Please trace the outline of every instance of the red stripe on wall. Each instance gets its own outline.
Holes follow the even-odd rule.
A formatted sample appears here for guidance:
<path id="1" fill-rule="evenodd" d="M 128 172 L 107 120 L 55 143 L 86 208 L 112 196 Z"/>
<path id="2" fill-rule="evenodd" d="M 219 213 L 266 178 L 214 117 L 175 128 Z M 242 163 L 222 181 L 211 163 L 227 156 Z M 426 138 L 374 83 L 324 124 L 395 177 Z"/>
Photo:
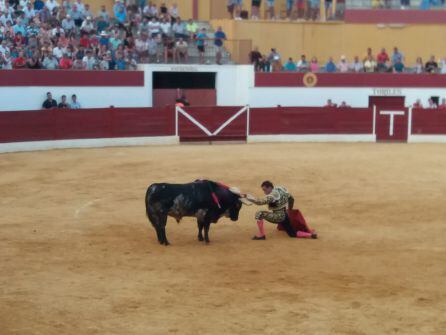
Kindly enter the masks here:
<path id="1" fill-rule="evenodd" d="M 396 24 L 400 23 L 407 24 L 442 24 L 446 23 L 446 11 L 442 10 L 433 10 L 429 11 L 419 10 L 389 10 L 387 9 L 383 10 L 375 9 L 377 10 L 357 9 L 358 10 L 351 9 L 345 11 L 344 19 L 346 23 L 353 23 L 368 24 L 379 23 Z"/>
<path id="2" fill-rule="evenodd" d="M 419 109 L 413 109 L 412 114 L 412 135 L 446 135 L 446 110 Z"/>
<path id="3" fill-rule="evenodd" d="M 101 109 L 59 110 L 26 111 L 16 112 L 0 112 L 0 143 L 45 140 L 86 139 L 101 138 L 131 137 L 154 136 L 162 136 L 175 135 L 174 108 L 170 108 L 123 108 Z"/>
<path id="4" fill-rule="evenodd" d="M 422 88 L 431 87 L 446 87 L 446 75 L 436 74 L 403 74 L 381 73 L 321 73 L 316 75 L 317 79 L 316 87 L 386 87 L 399 88 L 418 87 Z M 304 73 L 255 73 L 255 87 L 305 87 L 304 82 Z"/>
<path id="5" fill-rule="evenodd" d="M 144 86 L 144 71 L 94 71 L 38 70 L 2 70 L 0 73 L 0 86 L 103 86 L 107 87 L 122 86 Z"/>
<path id="6" fill-rule="evenodd" d="M 338 109 L 314 107 L 288 107 L 284 108 L 253 108 L 250 112 L 250 135 L 295 134 L 293 135 L 306 134 L 371 134 L 373 130 L 373 110 L 368 108 L 354 108 Z"/>

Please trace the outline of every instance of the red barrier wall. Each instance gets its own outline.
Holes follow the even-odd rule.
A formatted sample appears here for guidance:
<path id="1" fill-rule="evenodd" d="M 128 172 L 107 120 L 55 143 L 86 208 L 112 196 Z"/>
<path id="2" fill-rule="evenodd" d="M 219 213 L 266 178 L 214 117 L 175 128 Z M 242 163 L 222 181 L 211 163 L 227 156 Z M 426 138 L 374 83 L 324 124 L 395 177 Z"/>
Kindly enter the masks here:
<path id="1" fill-rule="evenodd" d="M 122 108 L 100 109 L 60 110 L 27 111 L 17 112 L 0 112 L 0 143 L 45 140 L 82 139 L 153 136 L 164 136 L 175 135 L 174 108 Z"/>
<path id="2" fill-rule="evenodd" d="M 75 86 L 101 86 L 105 87 L 122 86 L 144 86 L 144 71 L 99 71 L 43 70 L 25 70 L 4 70 L 0 71 L 0 86 Z"/>
<path id="3" fill-rule="evenodd" d="M 373 128 L 373 110 L 368 108 L 352 108 L 338 109 L 314 107 L 283 107 L 281 108 L 253 108 L 250 112 L 250 135 L 257 135 L 284 134 L 372 134 Z"/>
<path id="4" fill-rule="evenodd" d="M 246 140 L 247 117 L 245 112 L 233 121 L 216 136 L 209 137 L 200 129 L 183 115 L 179 113 L 179 131 L 180 141 L 198 141 L 203 140 L 207 141 L 226 140 Z M 231 117 L 244 107 L 186 107 L 184 110 L 210 131 L 212 134 L 216 130 Z"/>
<path id="5" fill-rule="evenodd" d="M 398 24 L 396 23 L 415 24 L 432 24 L 436 23 L 442 24 L 446 23 L 446 11 L 442 10 L 432 10 L 428 11 L 424 10 L 406 10 L 372 9 L 368 10 L 360 9 L 355 10 L 353 9 L 346 9 L 344 17 L 344 21 L 347 23 L 358 23 L 362 24 L 379 23 Z"/>
<path id="6" fill-rule="evenodd" d="M 446 135 L 446 110 L 442 109 L 438 109 L 434 110 L 430 109 L 413 109 L 412 114 L 412 135 Z"/>
<path id="7" fill-rule="evenodd" d="M 374 87 L 390 87 L 394 88 L 403 87 L 418 87 L 422 88 L 431 87 L 446 87 L 446 75 L 436 74 L 404 74 L 382 73 L 316 73 L 316 84 L 314 87 Z M 276 73 L 255 73 L 255 87 L 305 87 L 304 79 L 305 73 L 293 73 L 280 72 Z"/>

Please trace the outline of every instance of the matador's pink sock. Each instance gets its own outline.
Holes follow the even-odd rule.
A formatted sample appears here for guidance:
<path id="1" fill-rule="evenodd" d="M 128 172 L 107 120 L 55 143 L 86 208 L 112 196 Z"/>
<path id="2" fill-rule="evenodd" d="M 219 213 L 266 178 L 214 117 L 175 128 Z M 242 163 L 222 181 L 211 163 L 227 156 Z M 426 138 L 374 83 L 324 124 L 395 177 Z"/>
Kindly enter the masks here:
<path id="1" fill-rule="evenodd" d="M 265 236 L 264 225 L 264 221 L 262 220 L 257 220 L 257 225 L 259 230 L 259 234 L 258 237 L 262 237 Z"/>
<path id="2" fill-rule="evenodd" d="M 312 237 L 312 233 L 309 233 L 301 231 L 297 231 L 297 235 L 296 233 L 297 238 L 310 238 Z"/>

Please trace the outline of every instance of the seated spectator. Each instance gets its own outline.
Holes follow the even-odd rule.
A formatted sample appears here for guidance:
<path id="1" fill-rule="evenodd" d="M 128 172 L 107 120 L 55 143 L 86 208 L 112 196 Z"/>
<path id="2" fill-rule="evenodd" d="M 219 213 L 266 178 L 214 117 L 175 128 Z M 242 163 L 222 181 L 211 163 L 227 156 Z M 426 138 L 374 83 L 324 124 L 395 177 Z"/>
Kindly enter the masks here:
<path id="1" fill-rule="evenodd" d="M 414 108 L 423 108 L 423 106 L 420 99 L 415 100 L 417 101 L 411 106 Z"/>
<path id="2" fill-rule="evenodd" d="M 444 98 L 442 98 L 440 105 L 437 107 L 440 109 L 446 109 L 446 99 Z"/>
<path id="3" fill-rule="evenodd" d="M 67 70 L 72 68 L 73 66 L 73 62 L 71 58 L 69 57 L 67 53 L 65 53 L 59 62 L 59 68 L 62 69 Z"/>
<path id="4" fill-rule="evenodd" d="M 332 57 L 329 57 L 329 59 L 325 66 L 325 71 L 328 73 L 332 73 L 336 72 L 336 66 L 334 62 Z"/>
<path id="5" fill-rule="evenodd" d="M 280 71 L 282 67 L 281 62 L 281 56 L 277 51 L 275 48 L 272 48 L 270 53 L 267 59 L 272 68 L 272 72 L 276 72 Z"/>
<path id="6" fill-rule="evenodd" d="M 96 62 L 96 58 L 93 54 L 92 50 L 88 49 L 86 52 L 86 54 L 83 58 L 82 60 L 84 64 L 84 68 L 87 70 L 93 70 L 94 67 L 97 61 Z"/>
<path id="7" fill-rule="evenodd" d="M 62 95 L 61 97 L 61 101 L 58 105 L 57 108 L 62 109 L 67 109 L 69 108 L 69 104 L 67 102 L 66 95 Z"/>
<path id="8" fill-rule="evenodd" d="M 161 35 L 161 24 L 156 17 L 153 17 L 151 21 L 149 22 L 148 27 L 149 31 L 149 35 L 153 38 L 158 36 Z"/>
<path id="9" fill-rule="evenodd" d="M 23 51 L 20 51 L 18 57 L 13 60 L 13 68 L 15 69 L 19 69 L 26 68 L 26 59 Z"/>
<path id="10" fill-rule="evenodd" d="M 310 71 L 314 73 L 318 72 L 319 70 L 319 66 L 318 61 L 316 57 L 312 57 L 310 64 Z"/>
<path id="11" fill-rule="evenodd" d="M 275 19 L 275 0 L 266 0 L 267 12 L 267 18 L 271 20 Z"/>
<path id="12" fill-rule="evenodd" d="M 48 109 L 57 108 L 57 101 L 52 98 L 52 96 L 51 92 L 48 92 L 47 95 L 47 99 L 43 102 L 42 107 L 44 109 Z"/>
<path id="13" fill-rule="evenodd" d="M 414 67 L 414 72 L 418 74 L 423 73 L 424 71 L 424 65 L 421 57 L 419 57 L 416 59 L 416 63 Z"/>
<path id="14" fill-rule="evenodd" d="M 368 47 L 370 48 L 367 48 L 367 50 L 366 54 L 363 59 L 363 63 L 364 62 L 370 58 L 372 59 L 376 59 L 375 58 L 373 54 L 372 48 Z"/>
<path id="15" fill-rule="evenodd" d="M 385 49 L 386 48 L 382 48 L 380 53 L 377 56 L 377 71 L 380 72 L 386 72 L 388 69 L 388 64 L 387 64 L 390 60 L 390 59 Z"/>
<path id="16" fill-rule="evenodd" d="M 162 18 L 160 22 L 160 30 L 163 37 L 171 36 L 171 21 L 166 18 Z"/>
<path id="17" fill-rule="evenodd" d="M 39 52 L 38 53 L 37 49 L 27 61 L 27 68 L 32 69 L 41 69 L 42 67 L 41 59 Z"/>
<path id="18" fill-rule="evenodd" d="M 83 21 L 80 28 L 81 28 L 81 32 L 85 34 L 90 34 L 94 32 L 95 32 L 95 27 L 91 16 L 87 16 L 86 18 L 87 19 Z"/>
<path id="19" fill-rule="evenodd" d="M 431 109 L 437 109 L 438 107 L 437 105 L 431 97 L 428 101 L 428 107 L 426 108 Z"/>
<path id="20" fill-rule="evenodd" d="M 120 24 L 124 24 L 127 18 L 127 14 L 125 4 L 123 3 L 119 0 L 117 0 L 116 3 L 113 8 L 114 14 L 116 19 Z"/>
<path id="21" fill-rule="evenodd" d="M 148 43 L 148 50 L 149 62 L 160 62 L 160 54 L 158 46 L 158 40 L 149 36 Z"/>
<path id="22" fill-rule="evenodd" d="M 58 68 L 58 60 L 53 56 L 52 52 L 48 52 L 46 56 L 45 56 L 42 64 L 45 69 L 53 70 Z"/>
<path id="23" fill-rule="evenodd" d="M 393 66 L 393 73 L 400 73 L 404 72 L 405 67 L 401 59 L 397 59 Z"/>
<path id="24" fill-rule="evenodd" d="M 69 105 L 71 109 L 80 109 L 81 107 L 80 103 L 77 101 L 77 97 L 74 93 L 71 98 L 71 101 Z"/>
<path id="25" fill-rule="evenodd" d="M 370 73 L 375 72 L 377 64 L 376 62 L 370 54 L 366 60 L 365 60 L 364 64 L 364 68 L 365 72 Z"/>
<path id="26" fill-rule="evenodd" d="M 188 33 L 190 40 L 194 40 L 198 30 L 198 25 L 191 19 L 190 18 L 188 22 L 186 25 L 186 32 Z"/>
<path id="27" fill-rule="evenodd" d="M 351 72 L 357 72 L 355 73 L 364 72 L 364 67 L 361 61 L 360 61 L 358 56 L 355 56 L 353 62 L 351 63 L 349 68 Z"/>
<path id="28" fill-rule="evenodd" d="M 188 61 L 188 44 L 183 38 L 179 38 L 179 39 L 176 43 L 176 57 L 178 62 L 180 63 L 182 59 L 186 64 Z"/>
<path id="29" fill-rule="evenodd" d="M 141 62 L 145 62 L 148 61 L 148 46 L 149 48 L 148 41 L 148 37 L 146 33 L 147 32 L 140 32 L 138 36 L 135 41 L 135 50 Z"/>
<path id="30" fill-rule="evenodd" d="M 251 5 L 251 19 L 258 20 L 260 17 L 260 12 L 261 0 L 252 0 Z"/>
<path id="31" fill-rule="evenodd" d="M 175 40 L 171 37 L 165 37 L 164 40 L 163 45 L 164 43 L 164 63 L 168 63 L 169 58 L 171 58 L 174 63 L 176 59 Z"/>
<path id="32" fill-rule="evenodd" d="M 189 37 L 189 35 L 187 31 L 186 32 L 186 27 L 184 23 L 180 20 L 182 19 L 178 17 L 172 27 L 172 30 L 176 39 L 183 38 L 181 39 L 187 40 Z"/>
<path id="33" fill-rule="evenodd" d="M 310 65 L 306 59 L 306 57 L 305 55 L 301 55 L 301 59 L 299 60 L 297 64 L 297 68 L 299 72 L 308 72 L 310 68 Z"/>
<path id="34" fill-rule="evenodd" d="M 437 72 L 438 67 L 438 63 L 435 60 L 435 56 L 431 56 L 429 61 L 426 63 L 425 67 L 425 71 L 429 73 L 433 73 Z"/>
<path id="35" fill-rule="evenodd" d="M 338 108 L 351 108 L 350 104 L 349 106 L 345 101 L 342 101 Z"/>
<path id="36" fill-rule="evenodd" d="M 346 56 L 342 55 L 340 59 L 340 61 L 337 66 L 337 70 L 342 73 L 347 73 L 349 69 L 349 66 L 347 61 Z"/>
<path id="37" fill-rule="evenodd" d="M 295 72 L 297 69 L 298 68 L 292 58 L 290 57 L 283 67 L 283 70 L 289 72 Z"/>

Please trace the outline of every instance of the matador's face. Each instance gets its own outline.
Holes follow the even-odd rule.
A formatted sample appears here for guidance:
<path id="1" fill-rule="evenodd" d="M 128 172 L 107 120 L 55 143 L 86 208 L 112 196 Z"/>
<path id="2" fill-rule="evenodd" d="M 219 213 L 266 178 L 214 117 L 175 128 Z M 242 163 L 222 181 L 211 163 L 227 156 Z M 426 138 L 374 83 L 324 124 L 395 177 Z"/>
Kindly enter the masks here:
<path id="1" fill-rule="evenodd" d="M 267 195 L 271 193 L 272 192 L 272 188 L 271 187 L 263 186 L 262 189 L 265 195 Z"/>

